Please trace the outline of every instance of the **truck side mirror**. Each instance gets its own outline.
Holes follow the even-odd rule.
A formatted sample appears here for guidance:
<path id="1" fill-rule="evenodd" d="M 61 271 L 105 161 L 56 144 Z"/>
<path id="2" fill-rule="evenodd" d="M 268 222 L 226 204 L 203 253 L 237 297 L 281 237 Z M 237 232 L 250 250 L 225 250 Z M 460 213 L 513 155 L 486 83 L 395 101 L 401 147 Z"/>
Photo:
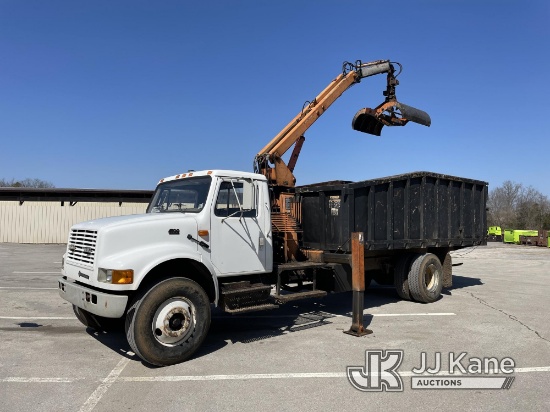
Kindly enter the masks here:
<path id="1" fill-rule="evenodd" d="M 249 181 L 243 181 L 243 190 L 242 207 L 245 211 L 248 210 L 252 210 L 256 208 L 256 202 L 255 187 L 253 183 Z"/>

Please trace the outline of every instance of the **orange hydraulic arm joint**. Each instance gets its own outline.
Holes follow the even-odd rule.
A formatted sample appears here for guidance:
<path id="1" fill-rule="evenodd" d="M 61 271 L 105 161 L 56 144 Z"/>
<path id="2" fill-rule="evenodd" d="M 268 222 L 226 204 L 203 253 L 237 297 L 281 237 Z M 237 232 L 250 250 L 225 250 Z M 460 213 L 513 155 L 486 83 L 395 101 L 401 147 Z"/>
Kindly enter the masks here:
<path id="1" fill-rule="evenodd" d="M 355 130 L 371 134 L 379 135 L 383 126 L 403 125 L 411 121 L 429 126 L 431 121 L 427 113 L 402 104 L 397 102 L 395 95 L 395 88 L 399 83 L 396 78 L 393 64 L 388 60 L 380 60 L 367 63 L 357 62 L 353 63 L 345 62 L 343 66 L 343 72 L 337 77 L 312 101 L 305 105 L 300 113 L 293 119 L 254 157 L 254 172 L 264 174 L 272 185 L 282 187 L 294 187 L 296 179 L 292 173 L 305 138 L 304 134 L 309 128 L 330 106 L 339 97 L 350 87 L 364 78 L 380 74 L 387 73 L 388 83 L 385 93 L 386 101 L 374 109 L 362 109 L 355 115 L 352 126 Z M 293 145 L 295 146 L 288 165 L 281 158 Z"/>

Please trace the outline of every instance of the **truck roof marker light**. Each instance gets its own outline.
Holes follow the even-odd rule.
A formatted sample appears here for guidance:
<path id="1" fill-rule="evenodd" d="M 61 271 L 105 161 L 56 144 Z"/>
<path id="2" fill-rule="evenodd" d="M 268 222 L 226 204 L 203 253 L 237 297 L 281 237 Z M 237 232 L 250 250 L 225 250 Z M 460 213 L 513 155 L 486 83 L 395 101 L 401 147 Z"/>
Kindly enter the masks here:
<path id="1" fill-rule="evenodd" d="M 162 179 L 158 182 L 160 183 L 164 182 L 164 179 Z"/>
<path id="2" fill-rule="evenodd" d="M 185 172 L 184 174 L 181 175 L 182 178 L 185 178 L 186 176 Z"/>
<path id="3" fill-rule="evenodd" d="M 208 171 L 207 174 L 207 175 L 211 175 L 212 173 L 212 171 Z"/>
<path id="4" fill-rule="evenodd" d="M 180 175 L 176 175 L 175 178 L 178 179 L 180 178 Z"/>
<path id="5" fill-rule="evenodd" d="M 188 175 L 189 177 L 193 176 L 193 173 L 189 173 Z"/>

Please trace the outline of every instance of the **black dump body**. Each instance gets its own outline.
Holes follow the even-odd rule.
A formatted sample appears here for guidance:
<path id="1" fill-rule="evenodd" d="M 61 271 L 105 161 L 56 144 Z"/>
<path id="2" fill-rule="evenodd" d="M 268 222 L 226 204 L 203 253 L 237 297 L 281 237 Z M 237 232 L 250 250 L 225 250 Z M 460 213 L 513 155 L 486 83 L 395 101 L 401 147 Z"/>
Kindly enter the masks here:
<path id="1" fill-rule="evenodd" d="M 346 252 L 351 252 L 350 237 L 352 232 L 363 232 L 365 236 L 365 251 L 374 251 L 441 247 L 451 249 L 486 244 L 487 223 L 486 216 L 487 182 L 427 172 L 415 172 L 406 174 L 359 182 L 333 182 L 297 187 L 296 192 L 302 206 L 302 245 L 307 248 Z"/>

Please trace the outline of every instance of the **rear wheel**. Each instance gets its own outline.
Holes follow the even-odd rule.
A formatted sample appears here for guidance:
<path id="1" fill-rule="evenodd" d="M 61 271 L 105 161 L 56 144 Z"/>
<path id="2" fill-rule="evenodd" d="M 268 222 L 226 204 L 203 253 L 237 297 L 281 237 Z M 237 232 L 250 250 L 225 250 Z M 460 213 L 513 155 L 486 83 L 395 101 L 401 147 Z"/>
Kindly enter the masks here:
<path id="1" fill-rule="evenodd" d="M 384 286 L 389 286 L 394 284 L 393 279 L 386 271 L 382 270 L 378 270 L 376 271 L 372 271 L 372 277 L 379 285 Z"/>
<path id="2" fill-rule="evenodd" d="M 428 303 L 436 301 L 440 297 L 442 288 L 442 280 L 443 272 L 441 263 L 435 254 L 427 253 L 416 256 L 412 263 L 408 276 L 408 284 L 410 293 L 414 300 L 424 303 Z"/>
<path id="3" fill-rule="evenodd" d="M 408 276 L 411 268 L 411 263 L 415 256 L 415 255 L 409 253 L 402 256 L 398 259 L 394 269 L 394 285 L 396 289 L 398 295 L 403 299 L 407 300 L 411 300 L 411 296 L 409 288 L 408 280 Z"/>
<path id="4" fill-rule="evenodd" d="M 135 298 L 130 307 L 127 314 L 125 328 L 128 341 L 134 352 L 145 361 L 151 364 L 161 366 L 170 365 L 182 362 L 189 358 L 198 348 L 205 338 L 209 329 L 211 317 L 210 308 L 210 302 L 206 293 L 196 282 L 186 278 L 173 278 L 160 282 L 149 290 Z"/>
<path id="5" fill-rule="evenodd" d="M 365 271 L 365 290 L 369 288 L 373 279 L 372 274 L 371 276 L 370 271 Z"/>
<path id="6" fill-rule="evenodd" d="M 443 271 L 443 275 L 442 284 L 443 288 L 451 288 L 452 286 L 452 258 L 450 254 L 451 253 L 446 253 L 445 257 L 442 264 Z"/>

